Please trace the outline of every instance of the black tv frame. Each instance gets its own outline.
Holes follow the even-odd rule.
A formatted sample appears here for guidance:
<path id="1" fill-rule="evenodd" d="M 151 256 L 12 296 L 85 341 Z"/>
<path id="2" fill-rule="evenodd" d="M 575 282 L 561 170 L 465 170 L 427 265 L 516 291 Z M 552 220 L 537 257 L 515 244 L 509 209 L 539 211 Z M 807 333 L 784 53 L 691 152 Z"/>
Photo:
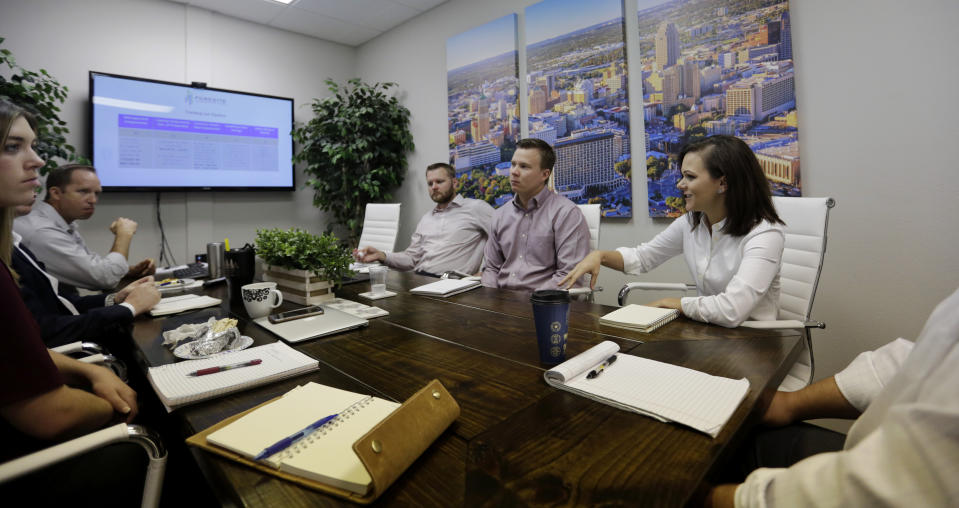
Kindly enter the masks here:
<path id="1" fill-rule="evenodd" d="M 89 152 L 92 161 L 94 152 L 95 136 L 93 107 L 94 85 L 94 75 L 104 76 L 180 87 L 188 89 L 198 89 L 242 95 L 262 97 L 289 101 L 291 122 L 290 133 L 293 129 L 294 98 L 217 88 L 207 87 L 205 83 L 194 82 L 190 85 L 179 83 L 90 70 L 88 90 L 89 117 L 88 126 L 90 130 Z M 290 162 L 291 186 L 265 186 L 249 187 L 227 186 L 114 186 L 103 186 L 103 192 L 173 192 L 208 191 L 294 191 L 296 187 L 295 166 Z M 294 153 L 293 141 L 291 136 L 290 141 L 290 153 Z"/>

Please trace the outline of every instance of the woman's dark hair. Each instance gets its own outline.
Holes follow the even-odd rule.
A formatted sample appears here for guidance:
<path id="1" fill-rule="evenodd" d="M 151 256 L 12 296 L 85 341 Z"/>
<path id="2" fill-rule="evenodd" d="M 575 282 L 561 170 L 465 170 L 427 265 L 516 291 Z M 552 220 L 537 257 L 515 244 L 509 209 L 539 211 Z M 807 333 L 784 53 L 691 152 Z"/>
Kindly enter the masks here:
<path id="1" fill-rule="evenodd" d="M 737 137 L 725 135 L 714 135 L 684 146 L 679 155 L 680 165 L 688 153 L 697 153 L 702 157 L 708 171 L 713 178 L 726 177 L 726 188 L 724 202 L 727 212 L 726 223 L 722 229 L 724 233 L 734 236 L 743 236 L 764 220 L 774 223 L 784 224 L 777 214 L 771 199 L 769 184 L 755 155 L 746 143 Z M 688 217 L 694 230 L 702 220 L 703 212 L 692 212 Z"/>

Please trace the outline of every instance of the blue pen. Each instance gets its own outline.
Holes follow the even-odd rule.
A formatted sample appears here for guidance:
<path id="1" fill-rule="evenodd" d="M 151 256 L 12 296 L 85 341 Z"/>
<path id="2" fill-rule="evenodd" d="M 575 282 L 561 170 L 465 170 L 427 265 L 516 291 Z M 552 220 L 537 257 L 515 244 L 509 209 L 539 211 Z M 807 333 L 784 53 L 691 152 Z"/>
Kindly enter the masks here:
<path id="1" fill-rule="evenodd" d="M 266 448 L 253 458 L 258 461 L 273 455 L 288 448 L 296 442 L 309 434 L 337 416 L 339 414 L 333 414 L 316 421 L 305 428 L 285 438 Z"/>

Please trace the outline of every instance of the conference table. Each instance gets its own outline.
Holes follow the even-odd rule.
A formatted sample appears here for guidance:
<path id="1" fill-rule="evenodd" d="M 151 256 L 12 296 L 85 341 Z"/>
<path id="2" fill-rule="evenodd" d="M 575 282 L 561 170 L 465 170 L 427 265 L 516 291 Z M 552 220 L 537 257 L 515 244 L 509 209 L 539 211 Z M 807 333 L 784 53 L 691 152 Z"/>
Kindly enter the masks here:
<path id="1" fill-rule="evenodd" d="M 680 318 L 648 334 L 600 324 L 599 317 L 615 308 L 578 300 L 570 303 L 568 358 L 606 340 L 619 344 L 620 352 L 683 366 L 720 376 L 749 379 L 750 387 L 745 399 L 716 438 L 676 424 L 665 423 L 550 387 L 542 378 L 547 367 L 540 364 L 528 293 L 482 287 L 446 298 L 417 296 L 408 289 L 437 280 L 416 274 L 390 271 L 387 288 L 397 296 L 370 302 L 358 294 L 369 290 L 368 282 L 342 286 L 336 296 L 389 310 L 389 315 L 371 320 L 367 327 L 292 345 L 319 361 L 320 370 L 177 409 L 167 416 L 175 421 L 183 438 L 310 381 L 402 402 L 433 379 L 439 379 L 462 408 L 460 416 L 375 503 L 390 506 L 615 505 L 681 506 L 691 502 L 754 425 L 801 350 L 802 332 L 794 330 L 728 329 Z M 286 481 L 198 449 L 190 450 L 220 503 L 229 506 L 337 506 L 351 503 Z M 256 346 L 279 339 L 247 318 L 241 302 L 231 301 L 227 285 L 205 291 L 224 300 L 220 306 L 173 316 L 137 319 L 133 332 L 134 352 L 140 369 L 177 361 L 162 343 L 161 332 L 214 317 L 235 317 L 243 334 L 252 337 Z"/>

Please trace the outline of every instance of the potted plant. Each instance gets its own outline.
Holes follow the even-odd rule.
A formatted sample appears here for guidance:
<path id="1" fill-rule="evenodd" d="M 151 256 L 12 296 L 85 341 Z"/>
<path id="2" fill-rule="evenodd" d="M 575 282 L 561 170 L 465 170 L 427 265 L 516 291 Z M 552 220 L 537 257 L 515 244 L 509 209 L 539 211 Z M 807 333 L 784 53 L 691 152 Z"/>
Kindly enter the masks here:
<path id="1" fill-rule="evenodd" d="M 409 130 L 409 111 L 399 103 L 397 98 L 383 93 L 397 84 L 393 83 L 366 84 L 358 79 L 350 79 L 344 87 L 327 78 L 326 83 L 333 96 L 312 101 L 314 117 L 311 121 L 294 129 L 293 136 L 300 149 L 293 158 L 294 162 L 305 163 L 304 171 L 308 177 L 306 184 L 314 189 L 313 205 L 334 215 L 334 223 L 346 228 L 351 246 L 357 244 L 360 235 L 366 204 L 373 202 L 388 202 L 392 199 L 391 191 L 402 184 L 407 168 L 406 154 L 414 149 L 412 135 Z"/>
<path id="2" fill-rule="evenodd" d="M 352 273 L 349 267 L 352 261 L 351 250 L 340 243 L 336 237 L 331 234 L 315 235 L 296 228 L 287 230 L 275 229 L 258 229 L 255 241 L 256 252 L 266 265 L 263 274 L 263 280 L 275 282 L 284 294 L 284 298 L 293 302 L 308 305 L 329 301 L 334 298 L 333 287 L 338 286 L 344 277 Z"/>
<path id="3" fill-rule="evenodd" d="M 40 170 L 41 175 L 45 175 L 52 169 L 59 165 L 54 158 L 83 163 L 90 163 L 87 159 L 77 155 L 74 147 L 66 142 L 66 136 L 69 132 L 65 121 L 59 118 L 58 113 L 67 96 L 68 88 L 62 85 L 43 68 L 36 72 L 25 69 L 17 64 L 12 52 L 7 49 L 0 49 L 0 64 L 4 65 L 12 72 L 8 78 L 0 74 L 0 98 L 8 101 L 29 111 L 36 117 L 38 123 L 37 154 L 47 162 Z M 0 37 L 0 45 L 6 39 Z"/>

